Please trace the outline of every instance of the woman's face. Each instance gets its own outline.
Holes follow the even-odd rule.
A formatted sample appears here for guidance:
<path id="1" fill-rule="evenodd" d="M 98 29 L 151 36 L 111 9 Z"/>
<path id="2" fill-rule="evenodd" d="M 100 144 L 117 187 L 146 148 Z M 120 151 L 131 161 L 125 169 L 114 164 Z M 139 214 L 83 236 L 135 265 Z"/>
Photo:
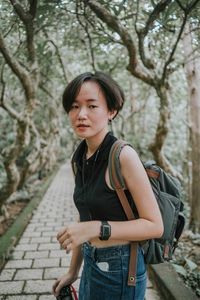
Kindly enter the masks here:
<path id="1" fill-rule="evenodd" d="M 82 138 L 91 138 L 97 135 L 108 131 L 108 120 L 115 116 L 116 111 L 110 112 L 108 109 L 105 97 L 100 87 L 96 82 L 92 81 L 87 81 L 83 83 L 83 84 L 69 112 L 69 116 L 71 123 L 72 127 L 77 135 Z"/>

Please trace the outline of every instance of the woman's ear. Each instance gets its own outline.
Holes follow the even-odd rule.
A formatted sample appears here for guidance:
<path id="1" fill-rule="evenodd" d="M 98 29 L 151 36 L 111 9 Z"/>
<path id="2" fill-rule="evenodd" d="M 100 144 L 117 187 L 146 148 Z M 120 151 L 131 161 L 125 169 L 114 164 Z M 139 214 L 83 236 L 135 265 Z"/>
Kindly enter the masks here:
<path id="1" fill-rule="evenodd" d="M 112 110 L 114 111 L 110 111 L 109 114 L 109 120 L 112 121 L 115 117 L 117 114 L 117 110 Z"/>

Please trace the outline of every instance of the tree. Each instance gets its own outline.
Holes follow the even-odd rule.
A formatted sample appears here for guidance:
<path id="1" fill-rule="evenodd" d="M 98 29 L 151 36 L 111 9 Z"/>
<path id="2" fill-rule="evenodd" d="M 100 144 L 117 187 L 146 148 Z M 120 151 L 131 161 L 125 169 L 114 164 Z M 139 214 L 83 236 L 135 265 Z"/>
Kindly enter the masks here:
<path id="1" fill-rule="evenodd" d="M 27 67 L 23 66 L 22 62 L 13 55 L 7 45 L 2 32 L 0 32 L 0 50 L 7 64 L 20 81 L 24 91 L 25 97 L 25 108 L 23 112 L 19 113 L 12 107 L 7 104 L 4 97 L 5 93 L 6 84 L 3 78 L 3 69 L 1 78 L 2 84 L 1 103 L 1 107 L 7 111 L 11 117 L 15 119 L 17 124 L 16 136 L 15 143 L 3 151 L 5 169 L 7 173 L 7 181 L 1 190 L 1 194 L 0 207 L 1 207 L 6 198 L 16 190 L 20 181 L 20 174 L 16 164 L 17 159 L 24 149 L 30 142 L 30 130 L 31 128 L 36 135 L 37 131 L 32 121 L 32 116 L 36 100 L 36 95 L 39 79 L 39 72 L 34 41 L 34 21 L 36 13 L 37 1 L 31 1 L 28 10 L 25 10 L 20 4 L 13 0 L 11 3 L 17 14 L 24 26 L 26 36 L 27 54 Z"/>
<path id="2" fill-rule="evenodd" d="M 73 77 L 75 72 L 79 73 L 80 63 L 75 65 L 72 57 L 76 47 L 76 54 L 81 53 L 81 44 L 76 37 L 77 29 L 77 23 L 73 15 L 69 14 L 62 1 L 51 2 L 30 0 L 26 3 L 15 0 L 5 1 L 1 4 L 0 59 L 2 67 L 0 71 L 1 94 L 0 109 L 0 114 L 3 118 L 2 137 L 0 145 L 0 168 L 5 170 L 1 189 L 0 208 L 8 197 L 16 191 L 27 187 L 27 179 L 33 174 L 38 174 L 38 177 L 52 169 L 54 165 L 60 158 L 61 149 L 63 151 L 62 158 L 66 157 L 67 147 L 73 147 L 74 137 L 69 141 L 63 137 L 68 129 L 68 124 L 62 120 L 67 117 L 61 114 L 62 109 L 60 96 L 68 80 Z M 73 10 L 74 4 L 69 2 L 68 8 Z M 60 143 L 64 141 L 63 149 L 60 148 Z M 83 58 L 83 66 L 88 64 Z M 65 129 L 61 128 L 64 122 Z M 68 68 L 69 63 L 73 66 Z"/>
<path id="3" fill-rule="evenodd" d="M 181 12 L 179 0 L 175 3 L 169 0 L 160 1 L 156 4 L 153 2 L 153 7 L 150 6 L 148 1 L 143 1 L 141 6 L 143 7 L 141 18 L 140 1 L 136 1 L 136 5 L 133 5 L 132 10 L 128 11 L 128 5 L 123 1 L 119 1 L 117 7 L 116 3 L 110 4 L 107 3 L 103 5 L 96 1 L 83 1 L 96 15 L 102 21 L 106 24 L 113 34 L 118 34 L 120 41 L 128 51 L 129 60 L 127 68 L 132 75 L 154 88 L 160 100 L 160 115 L 154 141 L 149 147 L 159 165 L 174 175 L 179 176 L 163 153 L 163 146 L 168 133 L 168 127 L 170 116 L 170 102 L 169 93 L 170 87 L 169 78 L 174 69 L 172 66 L 176 49 L 181 37 L 187 19 L 191 11 L 197 5 L 198 1 L 191 1 L 184 9 L 184 13 L 180 19 L 177 19 L 175 12 L 178 8 Z M 135 28 L 130 27 L 126 20 L 130 18 L 135 18 L 134 24 Z M 133 41 L 132 34 L 134 29 L 134 36 L 137 37 L 137 43 Z M 168 43 L 168 47 L 163 49 L 163 42 Z M 148 16 L 144 20 L 144 12 Z M 156 53 L 158 62 L 154 59 Z M 159 33 L 159 40 L 157 33 Z M 122 13 L 125 11 L 124 16 Z M 171 36 L 169 37 L 170 32 Z"/>
<path id="4" fill-rule="evenodd" d="M 190 196 L 191 213 L 190 218 L 190 228 L 195 232 L 200 232 L 200 224 L 199 220 L 200 210 L 200 184 L 199 186 L 200 178 L 200 88 L 199 84 L 200 80 L 200 55 L 199 51 L 195 51 L 193 39 L 197 39 L 197 37 L 194 29 L 194 25 L 188 22 L 184 32 L 183 39 L 184 50 L 185 58 L 185 67 L 188 84 L 189 103 L 190 129 L 191 152 L 192 170 L 192 176 L 191 180 L 192 186 Z"/>
<path id="5" fill-rule="evenodd" d="M 36 40 L 37 33 L 41 30 L 39 22 L 40 16 L 37 9 L 37 0 L 30 0 L 27 5 L 18 3 L 18 1 L 10 0 L 10 4 L 5 4 L 4 9 L 9 11 L 11 7 L 13 10 L 10 14 L 11 18 L 10 23 L 3 24 L 4 33 L 0 31 L 0 51 L 4 59 L 3 66 L 1 70 L 1 82 L 2 84 L 0 105 L 9 115 L 16 124 L 13 143 L 6 146 L 2 151 L 3 161 L 7 176 L 7 180 L 1 189 L 0 208 L 8 197 L 17 190 L 23 188 L 27 178 L 31 174 L 46 168 L 50 170 L 55 163 L 56 152 L 59 136 L 57 120 L 58 118 L 52 107 L 47 111 L 51 125 L 45 132 L 38 128 L 36 123 L 38 110 L 38 106 L 42 106 L 38 98 L 39 92 L 39 86 L 42 85 L 41 77 L 47 75 L 41 73 L 38 62 L 40 51 L 39 43 Z M 14 96 L 19 98 L 21 102 L 16 104 L 14 100 L 8 98 L 9 93 L 7 87 L 9 82 L 8 78 L 14 75 L 19 81 L 21 85 L 20 91 L 21 95 L 17 94 L 17 89 Z M 15 46 L 11 48 L 11 44 L 10 40 L 15 40 Z M 50 91 L 48 97 L 53 97 L 51 93 Z M 44 8 L 41 2 L 40 9 Z M 8 65 L 10 70 L 6 69 Z M 43 23 L 44 28 L 46 24 Z"/>

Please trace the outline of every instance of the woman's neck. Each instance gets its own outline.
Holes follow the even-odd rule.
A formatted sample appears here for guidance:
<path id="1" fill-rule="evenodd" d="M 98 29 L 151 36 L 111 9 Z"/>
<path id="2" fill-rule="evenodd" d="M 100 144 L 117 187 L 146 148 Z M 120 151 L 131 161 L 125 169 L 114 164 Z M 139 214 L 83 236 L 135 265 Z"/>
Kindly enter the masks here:
<path id="1" fill-rule="evenodd" d="M 104 131 L 98 134 L 98 135 L 88 139 L 86 139 L 87 149 L 86 157 L 87 159 L 91 157 L 96 151 L 99 148 L 103 141 L 106 135 L 109 131 L 107 130 L 105 131 Z"/>

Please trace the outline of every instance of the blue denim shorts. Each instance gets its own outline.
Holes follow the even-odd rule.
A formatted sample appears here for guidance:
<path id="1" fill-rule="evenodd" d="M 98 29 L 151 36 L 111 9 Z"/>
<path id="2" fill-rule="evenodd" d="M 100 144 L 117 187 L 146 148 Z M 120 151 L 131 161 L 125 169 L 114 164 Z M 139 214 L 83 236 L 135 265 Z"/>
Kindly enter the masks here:
<path id="1" fill-rule="evenodd" d="M 92 247 L 89 243 L 84 243 L 82 249 L 83 253 L 84 263 L 79 290 L 79 300 L 144 300 L 146 287 L 146 282 L 147 278 L 146 273 L 146 266 L 141 248 L 138 248 L 137 269 L 136 286 L 134 287 L 127 285 L 129 264 L 130 249 L 130 245 L 120 245 L 103 248 Z"/>

